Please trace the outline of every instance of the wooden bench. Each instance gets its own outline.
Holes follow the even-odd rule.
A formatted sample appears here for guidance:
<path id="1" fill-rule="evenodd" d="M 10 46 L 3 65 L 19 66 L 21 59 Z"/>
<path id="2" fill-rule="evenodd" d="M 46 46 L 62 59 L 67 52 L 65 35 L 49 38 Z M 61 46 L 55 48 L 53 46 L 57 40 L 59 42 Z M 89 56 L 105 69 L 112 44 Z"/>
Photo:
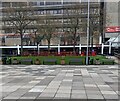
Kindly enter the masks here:
<path id="1" fill-rule="evenodd" d="M 43 62 L 44 65 L 47 64 L 45 65 L 49 64 L 47 65 L 52 64 L 57 64 L 57 60 L 55 59 L 45 59 Z"/>
<path id="2" fill-rule="evenodd" d="M 78 65 L 83 64 L 83 59 L 73 58 L 75 59 L 70 59 L 69 61 L 69 65 Z"/>
<path id="3" fill-rule="evenodd" d="M 24 59 L 20 60 L 20 63 L 23 64 L 28 64 L 26 65 L 30 64 L 34 64 L 33 63 L 32 59 Z"/>

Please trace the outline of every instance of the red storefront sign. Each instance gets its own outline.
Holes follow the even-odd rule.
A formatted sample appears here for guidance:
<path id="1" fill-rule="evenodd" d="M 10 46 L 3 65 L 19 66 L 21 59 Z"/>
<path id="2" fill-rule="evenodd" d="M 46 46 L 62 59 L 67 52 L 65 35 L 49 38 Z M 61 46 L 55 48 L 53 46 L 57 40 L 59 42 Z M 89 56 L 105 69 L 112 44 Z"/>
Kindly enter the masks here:
<path id="1" fill-rule="evenodd" d="M 106 27 L 106 32 L 120 32 L 120 26 L 113 26 L 111 27 Z"/>

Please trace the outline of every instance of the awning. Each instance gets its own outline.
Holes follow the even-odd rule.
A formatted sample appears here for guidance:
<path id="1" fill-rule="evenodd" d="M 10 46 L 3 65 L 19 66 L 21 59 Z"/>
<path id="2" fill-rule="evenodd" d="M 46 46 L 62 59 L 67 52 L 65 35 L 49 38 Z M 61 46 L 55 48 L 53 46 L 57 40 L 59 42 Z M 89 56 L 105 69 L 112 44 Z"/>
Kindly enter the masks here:
<path id="1" fill-rule="evenodd" d="M 105 33 L 105 38 L 117 37 L 120 33 Z"/>
<path id="2" fill-rule="evenodd" d="M 120 47 L 120 35 L 116 36 L 118 37 L 112 37 L 107 41 L 110 42 L 111 42 L 113 47 Z"/>
<path id="3" fill-rule="evenodd" d="M 112 37 L 107 41 L 110 42 L 120 42 L 120 35 L 116 36 L 118 37 Z"/>

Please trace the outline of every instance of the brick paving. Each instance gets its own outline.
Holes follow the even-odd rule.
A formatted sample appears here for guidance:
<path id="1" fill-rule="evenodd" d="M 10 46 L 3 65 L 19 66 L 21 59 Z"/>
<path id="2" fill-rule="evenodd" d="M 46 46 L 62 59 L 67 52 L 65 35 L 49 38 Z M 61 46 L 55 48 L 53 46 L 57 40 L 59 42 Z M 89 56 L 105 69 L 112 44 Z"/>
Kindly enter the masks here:
<path id="1" fill-rule="evenodd" d="M 54 65 L 56 66 L 49 65 L 51 66 L 43 65 L 26 65 L 28 66 L 20 65 L 3 65 L 0 74 L 0 81 L 0 86 L 2 86 L 2 91 L 1 89 L 2 96 L 0 96 L 2 100 L 3 101 L 8 101 L 12 99 L 11 101 L 24 101 L 21 99 L 29 99 L 29 101 L 33 101 L 39 99 L 96 99 L 109 101 L 118 101 L 118 66 L 116 65 L 105 65 L 81 66 L 69 66 Z"/>

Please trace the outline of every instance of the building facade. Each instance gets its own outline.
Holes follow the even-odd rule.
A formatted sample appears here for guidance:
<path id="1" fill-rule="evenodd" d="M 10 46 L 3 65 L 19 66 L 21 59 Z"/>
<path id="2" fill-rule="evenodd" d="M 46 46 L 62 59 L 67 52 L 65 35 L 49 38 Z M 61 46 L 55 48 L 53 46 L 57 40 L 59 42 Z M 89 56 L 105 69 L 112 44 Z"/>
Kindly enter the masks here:
<path id="1" fill-rule="evenodd" d="M 88 3 L 84 1 L 78 1 L 72 2 L 74 1 L 68 2 L 70 1 L 66 1 L 60 0 L 62 1 L 56 1 L 50 2 L 46 0 L 47 1 L 44 1 L 40 0 L 42 1 L 38 1 L 14 2 L 1 2 L 1 11 L 2 11 L 1 15 L 2 19 L 1 24 L 2 44 L 5 45 L 17 45 L 22 43 L 20 43 L 21 39 L 20 36 L 16 30 L 16 27 L 9 21 L 11 20 L 10 17 L 12 15 L 8 15 L 8 13 L 6 9 L 12 8 L 17 9 L 20 4 L 25 4 L 25 7 L 29 7 L 33 9 L 32 10 L 24 9 L 25 11 L 22 12 L 27 12 L 26 14 L 27 16 L 27 13 L 32 11 L 33 14 L 30 15 L 33 16 L 29 18 L 30 22 L 25 29 L 24 34 L 24 45 L 36 45 L 36 41 L 35 43 L 34 40 L 35 34 L 39 34 L 40 33 L 36 30 L 41 28 L 42 27 L 37 28 L 37 25 L 44 25 L 47 20 L 49 19 L 54 25 L 56 29 L 53 33 L 57 33 L 51 39 L 51 45 L 59 45 L 57 44 L 66 45 L 73 45 L 73 41 L 76 37 L 76 45 L 79 44 L 86 44 L 87 36 L 87 23 L 88 7 Z M 100 2 L 90 2 L 90 29 L 89 34 L 90 32 L 89 43 L 92 44 L 99 44 L 101 40 L 101 35 L 103 39 L 104 33 L 103 28 L 105 20 L 105 19 L 102 18 L 104 13 L 104 5 Z M 42 45 L 47 45 L 47 42 L 44 38 L 42 41 Z M 45 22 L 41 22 L 37 19 L 41 19 Z M 17 20 L 13 22 L 17 24 Z M 75 38 L 74 35 L 76 32 L 76 34 Z M 73 37 L 74 37 L 74 39 L 72 38 Z"/>
<path id="2" fill-rule="evenodd" d="M 120 47 L 120 18 L 119 20 L 120 14 L 120 10 L 119 12 L 120 8 L 120 0 L 115 1 L 117 2 L 111 1 L 113 2 L 107 2 L 106 5 L 106 18 L 107 16 L 106 22 L 107 20 L 106 25 L 106 29 L 105 38 L 106 42 L 112 43 L 112 46 L 117 47 L 115 48 Z"/>

